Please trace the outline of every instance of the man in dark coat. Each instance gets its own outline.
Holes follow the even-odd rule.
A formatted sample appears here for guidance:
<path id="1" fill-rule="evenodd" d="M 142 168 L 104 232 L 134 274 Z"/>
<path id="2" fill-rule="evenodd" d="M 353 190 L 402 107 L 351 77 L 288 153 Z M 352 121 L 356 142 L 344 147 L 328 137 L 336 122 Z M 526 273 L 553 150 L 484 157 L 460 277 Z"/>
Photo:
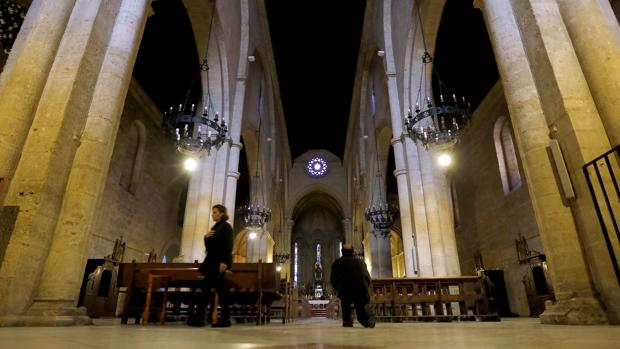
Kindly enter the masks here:
<path id="1" fill-rule="evenodd" d="M 231 327 L 228 294 L 225 282 L 226 271 L 229 270 L 232 264 L 233 230 L 230 224 L 226 222 L 228 218 L 225 207 L 221 205 L 215 205 L 212 210 L 212 217 L 215 224 L 208 233 L 204 235 L 204 240 L 206 251 L 206 257 L 198 269 L 205 277 L 202 292 L 196 301 L 196 311 L 194 315 L 188 319 L 188 325 L 200 327 L 205 325 L 205 312 L 208 304 L 212 304 L 209 317 L 210 320 L 213 311 L 217 311 L 215 308 L 214 296 L 211 292 L 211 288 L 215 288 L 221 310 L 220 319 L 217 323 L 212 323 L 212 327 Z"/>
<path id="2" fill-rule="evenodd" d="M 342 247 L 342 256 L 333 263 L 330 280 L 332 285 L 341 301 L 342 314 L 344 327 L 352 327 L 353 323 L 351 317 L 351 304 L 355 305 L 358 321 L 365 327 L 375 327 L 375 321 L 374 316 L 370 303 L 370 298 L 368 290 L 371 282 L 371 279 L 364 261 L 355 257 L 352 245 L 345 243 Z"/>

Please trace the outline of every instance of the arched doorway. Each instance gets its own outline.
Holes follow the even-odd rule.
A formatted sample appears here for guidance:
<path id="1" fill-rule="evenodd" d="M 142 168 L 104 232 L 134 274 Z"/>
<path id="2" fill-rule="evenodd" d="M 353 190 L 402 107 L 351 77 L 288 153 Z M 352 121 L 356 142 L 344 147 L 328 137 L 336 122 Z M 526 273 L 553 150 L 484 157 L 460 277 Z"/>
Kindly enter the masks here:
<path id="1" fill-rule="evenodd" d="M 304 196 L 297 204 L 293 212 L 294 225 L 292 231 L 292 238 L 291 253 L 292 259 L 291 274 L 299 289 L 308 294 L 314 294 L 316 285 L 321 284 L 322 288 L 327 294 L 331 294 L 331 287 L 329 283 L 331 265 L 340 255 L 340 247 L 345 237 L 344 227 L 342 223 L 343 217 L 343 212 L 341 207 L 334 197 L 324 192 L 314 191 Z M 321 271 L 316 270 L 320 267 Z"/>

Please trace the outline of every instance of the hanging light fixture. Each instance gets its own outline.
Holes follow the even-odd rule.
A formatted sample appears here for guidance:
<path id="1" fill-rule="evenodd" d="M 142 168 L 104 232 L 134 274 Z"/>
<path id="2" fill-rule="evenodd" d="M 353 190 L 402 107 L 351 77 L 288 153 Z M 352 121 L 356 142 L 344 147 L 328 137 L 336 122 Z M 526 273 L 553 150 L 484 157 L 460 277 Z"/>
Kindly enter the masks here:
<path id="1" fill-rule="evenodd" d="M 408 112 L 404 119 L 405 128 L 408 136 L 427 148 L 431 147 L 440 149 L 449 148 L 458 142 L 464 129 L 469 125 L 471 119 L 470 106 L 464 96 L 460 97 L 453 93 L 441 79 L 436 67 L 433 62 L 433 58 L 427 49 L 420 12 L 418 4 L 417 15 L 424 48 L 424 53 L 422 57 L 422 72 L 420 76 L 419 88 L 414 109 L 409 108 Z M 437 78 L 439 90 L 439 102 L 432 97 L 432 89 L 427 84 L 432 84 L 432 77 Z M 431 79 L 427 79 L 428 66 L 430 63 Z"/>
<path id="2" fill-rule="evenodd" d="M 276 263 L 281 264 L 283 264 L 287 262 L 290 257 L 290 253 L 277 253 L 277 252 L 273 254 L 273 258 Z"/>
<path id="3" fill-rule="evenodd" d="M 197 71 L 192 80 L 184 99 L 183 103 L 179 104 L 177 108 L 171 107 L 164 115 L 162 126 L 176 141 L 177 150 L 182 153 L 194 157 L 199 157 L 206 153 L 209 154 L 213 148 L 218 149 L 224 144 L 227 139 L 227 126 L 223 116 L 220 120 L 219 114 L 215 109 L 212 100 L 210 92 L 208 56 L 208 51 L 215 15 L 215 0 L 211 12 L 212 13 L 207 40 L 206 52 L 204 58 L 201 62 Z M 207 89 L 206 97 L 202 114 L 197 114 L 196 106 L 192 103 L 189 107 L 189 101 L 193 85 L 202 71 L 206 72 Z"/>
<path id="4" fill-rule="evenodd" d="M 265 224 L 271 220 L 272 214 L 272 210 L 265 205 L 264 198 L 260 193 L 261 181 L 259 168 L 260 164 L 259 158 L 260 154 L 262 117 L 261 113 L 262 101 L 262 83 L 259 92 L 258 110 L 259 118 L 259 125 L 257 131 L 257 141 L 256 162 L 255 173 L 253 177 L 253 184 L 250 197 L 250 202 L 240 208 L 242 214 L 247 228 L 254 230 L 249 234 L 256 234 L 255 230 L 262 228 Z"/>
<path id="5" fill-rule="evenodd" d="M 377 171 L 376 176 L 376 185 L 375 189 L 379 188 L 378 195 L 374 195 L 378 190 L 372 190 L 371 203 L 365 210 L 365 219 L 371 223 L 376 233 L 380 233 L 384 238 L 390 235 L 390 229 L 394 223 L 395 217 L 398 212 L 397 208 L 387 202 L 383 194 L 383 190 L 381 190 L 382 182 L 381 168 L 380 163 L 378 149 L 378 140 L 376 126 L 374 125 L 375 140 L 376 166 Z M 374 115 L 373 113 L 373 123 L 374 124 Z M 373 97 L 374 95 L 374 88 L 373 90 Z"/>

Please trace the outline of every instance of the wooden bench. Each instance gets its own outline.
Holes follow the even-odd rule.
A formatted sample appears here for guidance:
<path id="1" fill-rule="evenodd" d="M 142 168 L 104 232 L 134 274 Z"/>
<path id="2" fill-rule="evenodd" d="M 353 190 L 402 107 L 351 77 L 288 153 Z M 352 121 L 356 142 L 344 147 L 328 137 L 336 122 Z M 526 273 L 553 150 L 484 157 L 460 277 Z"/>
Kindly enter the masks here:
<path id="1" fill-rule="evenodd" d="M 394 322 L 407 321 L 433 321 L 476 320 L 484 321 L 493 320 L 499 320 L 496 314 L 490 314 L 482 278 L 475 276 L 463 276 L 461 277 L 443 277 L 411 278 L 405 279 L 395 278 L 373 279 L 371 285 L 371 303 L 373 304 L 377 320 Z"/>
<path id="2" fill-rule="evenodd" d="M 142 319 L 144 325 L 152 318 L 152 314 L 159 314 L 159 321 L 163 323 L 167 315 L 176 316 L 191 315 L 196 290 L 202 286 L 204 278 L 198 271 L 198 263 L 122 263 L 119 269 L 118 287 L 124 296 L 121 313 L 122 323 L 126 325 L 128 318 L 135 318 L 137 323 Z M 230 292 L 231 314 L 234 318 L 246 320 L 250 317 L 256 320 L 256 324 L 263 324 L 268 320 L 269 308 L 272 302 L 279 297 L 280 285 L 280 277 L 273 263 L 235 263 L 226 277 L 226 282 Z M 188 304 L 187 308 L 182 308 L 180 304 Z M 167 307 L 169 303 L 173 304 L 172 308 Z"/>

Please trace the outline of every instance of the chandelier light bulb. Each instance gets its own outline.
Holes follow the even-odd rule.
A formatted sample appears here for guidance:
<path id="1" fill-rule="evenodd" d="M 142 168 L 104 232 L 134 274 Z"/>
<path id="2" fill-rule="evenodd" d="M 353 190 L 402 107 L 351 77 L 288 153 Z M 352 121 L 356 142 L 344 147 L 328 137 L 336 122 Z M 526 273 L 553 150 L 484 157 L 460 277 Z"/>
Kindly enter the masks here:
<path id="1" fill-rule="evenodd" d="M 280 265 L 278 265 L 276 269 L 279 273 L 280 272 L 282 271 L 282 266 Z"/>
<path id="2" fill-rule="evenodd" d="M 257 235 L 255 231 L 251 231 L 249 234 L 249 238 L 252 240 L 256 239 Z"/>
<path id="3" fill-rule="evenodd" d="M 443 153 L 439 155 L 437 159 L 438 164 L 442 167 L 446 167 L 450 166 L 452 162 L 452 158 L 450 154 L 448 153 Z"/>
<path id="4" fill-rule="evenodd" d="M 192 172 L 197 168 L 197 162 L 194 158 L 188 157 L 184 162 L 184 167 L 187 171 Z"/>

